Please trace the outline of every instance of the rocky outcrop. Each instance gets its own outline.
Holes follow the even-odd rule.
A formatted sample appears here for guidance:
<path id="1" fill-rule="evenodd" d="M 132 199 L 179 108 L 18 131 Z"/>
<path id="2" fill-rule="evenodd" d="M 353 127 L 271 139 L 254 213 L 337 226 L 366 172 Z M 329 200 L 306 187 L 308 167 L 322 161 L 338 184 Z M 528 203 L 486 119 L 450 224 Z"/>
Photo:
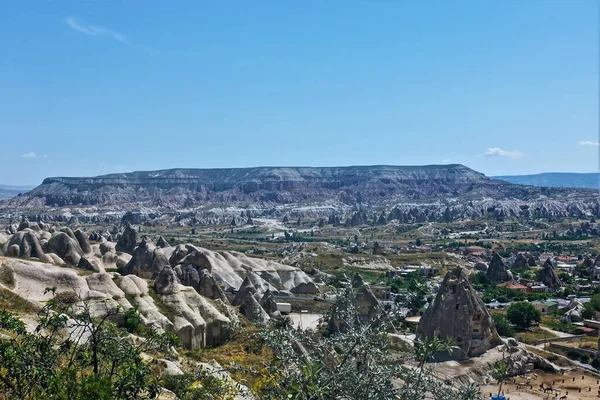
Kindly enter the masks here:
<path id="1" fill-rule="evenodd" d="M 170 246 L 166 239 L 162 236 L 159 236 L 157 240 L 156 241 L 156 246 L 159 248 L 163 248 L 168 247 Z"/>
<path id="2" fill-rule="evenodd" d="M 492 255 L 492 259 L 488 266 L 487 273 L 488 278 L 493 282 L 505 282 L 513 279 L 513 276 L 507 268 L 502 259 L 495 251 Z"/>
<path id="3" fill-rule="evenodd" d="M 544 264 L 542 268 L 539 273 L 538 279 L 548 287 L 553 289 L 557 289 L 561 287 L 561 283 L 556 274 L 554 270 L 554 266 L 551 260 L 548 258 Z"/>
<path id="4" fill-rule="evenodd" d="M 74 235 L 80 246 L 83 252 L 87 254 L 91 252 L 91 248 L 89 240 L 87 236 L 84 232 L 79 229 L 78 229 L 74 231 Z"/>
<path id="5" fill-rule="evenodd" d="M 533 267 L 537 265 L 537 261 L 533 256 L 529 256 L 528 259 L 528 266 Z"/>
<path id="6" fill-rule="evenodd" d="M 145 236 L 133 252 L 133 256 L 129 262 L 125 267 L 123 273 L 126 274 L 133 274 L 148 279 L 155 279 L 164 267 L 169 266 L 168 260 L 161 250 L 157 248 L 149 237 Z M 117 243 L 117 251 L 119 247 Z"/>
<path id="7" fill-rule="evenodd" d="M 256 287 L 254 286 L 249 277 L 246 277 L 242 283 L 231 304 L 235 306 L 240 306 L 245 299 L 249 296 L 256 297 L 258 296 Z"/>
<path id="8" fill-rule="evenodd" d="M 493 321 L 483 302 L 469 282 L 466 272 L 463 268 L 459 267 L 447 273 L 432 304 L 427 309 L 421 319 L 417 331 L 417 338 L 430 338 L 437 337 L 443 340 L 451 339 L 457 350 L 452 352 L 451 357 L 455 359 L 464 359 L 481 355 L 486 351 L 502 343 L 494 325 Z"/>
<path id="9" fill-rule="evenodd" d="M 18 232 L 12 236 L 8 242 L 4 244 L 3 251 L 7 256 L 26 258 L 37 258 L 46 262 L 52 261 L 46 257 L 41 245 L 35 232 L 28 228 Z M 18 247 L 18 255 L 16 250 Z"/>
<path id="10" fill-rule="evenodd" d="M 513 269 L 527 269 L 529 266 L 527 258 L 522 254 L 519 253 L 516 257 L 514 262 L 512 266 Z"/>
<path id="11" fill-rule="evenodd" d="M 244 279 L 248 276 L 261 294 L 268 289 L 275 293 L 288 292 L 298 287 L 302 290 L 310 291 L 312 295 L 316 293 L 309 276 L 298 268 L 268 260 L 250 257 L 242 253 L 231 251 L 215 252 L 207 249 L 187 244 L 162 249 L 171 266 L 184 265 L 188 264 L 198 271 L 204 269 L 208 270 L 219 285 L 226 289 L 231 288 L 237 289 L 241 286 Z M 303 289 L 303 283 L 308 284 L 307 289 Z"/>
<path id="12" fill-rule="evenodd" d="M 279 310 L 273 294 L 269 289 L 263 295 L 259 303 L 260 305 L 271 318 L 277 318 L 281 316 L 281 314 Z"/>
<path id="13" fill-rule="evenodd" d="M 179 282 L 173 270 L 170 266 L 165 266 L 160 272 L 155 280 L 154 285 L 155 291 L 159 294 L 172 294 L 178 291 Z"/>
<path id="14" fill-rule="evenodd" d="M 51 298 L 51 294 L 44 291 L 48 287 L 56 287 L 57 293 L 75 291 L 79 298 L 87 302 L 94 317 L 99 317 L 105 314 L 107 309 L 119 306 L 126 310 L 135 306 L 141 315 L 143 323 L 163 331 L 174 331 L 180 338 L 185 349 L 192 349 L 212 344 L 217 344 L 227 338 L 229 318 L 220 309 L 228 312 L 228 306 L 223 304 L 218 308 L 191 288 L 179 284 L 170 267 L 165 268 L 155 282 L 156 295 L 149 296 L 148 281 L 134 275 L 120 276 L 101 272 L 82 276 L 75 269 L 56 266 L 49 264 L 18 259 L 0 259 L 0 270 L 7 270 L 11 277 L 10 289 L 16 295 L 33 303 L 40 307 Z M 156 305 L 154 298 L 161 303 Z"/>
<path id="15" fill-rule="evenodd" d="M 320 293 L 320 291 L 314 282 L 310 282 L 300 283 L 300 284 L 292 289 L 292 293 L 299 294 L 316 294 Z"/>
<path id="16" fill-rule="evenodd" d="M 568 324 L 572 323 L 581 322 L 583 319 L 584 306 L 582 302 L 577 299 L 573 299 L 569 304 L 567 309 L 561 317 L 560 322 Z"/>
<path id="17" fill-rule="evenodd" d="M 126 224 L 125 228 L 123 232 L 119 238 L 116 245 L 116 250 L 127 253 L 132 255 L 137 245 L 138 239 L 138 233 L 130 224 Z"/>

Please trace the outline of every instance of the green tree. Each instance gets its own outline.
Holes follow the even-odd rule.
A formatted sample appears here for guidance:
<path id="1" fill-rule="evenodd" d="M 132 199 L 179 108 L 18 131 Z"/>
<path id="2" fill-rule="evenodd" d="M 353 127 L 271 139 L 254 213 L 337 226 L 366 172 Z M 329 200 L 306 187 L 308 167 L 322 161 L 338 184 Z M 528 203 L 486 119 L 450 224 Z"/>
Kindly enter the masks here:
<path id="1" fill-rule="evenodd" d="M 513 327 L 505 315 L 501 314 L 492 314 L 492 317 L 497 330 L 499 335 L 506 337 L 514 337 L 515 331 Z"/>
<path id="2" fill-rule="evenodd" d="M 437 339 L 423 340 L 410 352 L 392 353 L 388 332 L 395 329 L 392 322 L 395 318 L 394 313 L 379 309 L 369 318 L 362 317 L 358 312 L 355 289 L 344 287 L 337 294 L 331 313 L 327 317 L 337 328 L 329 330 L 327 334 L 321 334 L 289 328 L 277 328 L 273 325 L 263 327 L 260 331 L 262 342 L 273 350 L 275 357 L 267 367 L 256 387 L 258 398 L 268 400 L 283 399 L 306 400 L 328 400 L 332 399 L 365 400 L 379 399 L 384 400 L 421 400 L 427 395 L 433 398 L 444 400 L 474 400 L 480 398 L 477 389 L 471 385 L 462 387 L 458 390 L 440 383 L 427 363 L 435 352 L 447 350 L 448 344 Z M 397 382 L 402 382 L 398 388 Z"/>
<path id="3" fill-rule="evenodd" d="M 489 365 L 490 374 L 495 381 L 499 384 L 498 393 L 498 398 L 502 392 L 502 388 L 503 384 L 509 380 L 509 376 L 510 368 L 503 354 L 502 360 L 498 360 L 493 364 Z"/>
<path id="4" fill-rule="evenodd" d="M 521 328 L 524 329 L 530 326 L 532 322 L 539 322 L 541 319 L 541 313 L 531 304 L 527 302 L 518 302 L 511 304 L 508 308 L 507 313 L 507 317 L 512 323 Z"/>
<path id="5" fill-rule="evenodd" d="M 9 398 L 28 400 L 33 399 L 85 400 L 90 399 L 147 399 L 156 397 L 159 387 L 157 378 L 152 377 L 149 365 L 142 359 L 142 352 L 165 351 L 176 343 L 172 335 L 161 335 L 151 329 L 146 332 L 144 340 L 137 344 L 132 342 L 127 331 L 116 326 L 109 320 L 122 312 L 121 308 L 107 308 L 102 318 L 94 318 L 87 303 L 80 300 L 75 294 L 55 293 L 55 288 L 48 288 L 54 296 L 38 314 L 39 322 L 33 333 L 27 332 L 23 323 L 14 315 L 6 311 L 0 311 L 0 329 L 9 339 L 0 341 L 0 392 Z"/>

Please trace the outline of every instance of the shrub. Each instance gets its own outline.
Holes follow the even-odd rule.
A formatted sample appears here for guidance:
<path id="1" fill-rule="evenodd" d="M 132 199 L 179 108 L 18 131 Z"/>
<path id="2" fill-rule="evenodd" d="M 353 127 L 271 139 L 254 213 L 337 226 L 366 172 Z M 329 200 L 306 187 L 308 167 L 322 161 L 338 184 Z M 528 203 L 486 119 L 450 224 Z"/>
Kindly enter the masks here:
<path id="1" fill-rule="evenodd" d="M 522 328 L 528 328 L 532 322 L 539 322 L 541 319 L 541 313 L 531 304 L 527 302 L 518 302 L 510 305 L 507 311 L 507 318 L 514 324 Z"/>
<path id="2" fill-rule="evenodd" d="M 493 314 L 492 317 L 497 330 L 500 336 L 510 337 L 514 336 L 515 332 L 514 328 L 510 323 L 505 315 L 501 314 Z"/>

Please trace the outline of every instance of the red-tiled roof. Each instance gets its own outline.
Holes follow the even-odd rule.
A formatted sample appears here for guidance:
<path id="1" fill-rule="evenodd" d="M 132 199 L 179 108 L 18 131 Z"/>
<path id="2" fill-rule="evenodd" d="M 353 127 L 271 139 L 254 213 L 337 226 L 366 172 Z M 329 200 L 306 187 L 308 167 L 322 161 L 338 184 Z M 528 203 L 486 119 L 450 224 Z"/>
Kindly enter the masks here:
<path id="1" fill-rule="evenodd" d="M 514 282 L 510 281 L 496 285 L 499 287 L 504 287 L 511 290 L 527 290 L 527 287 L 523 285 L 519 284 L 515 284 Z"/>

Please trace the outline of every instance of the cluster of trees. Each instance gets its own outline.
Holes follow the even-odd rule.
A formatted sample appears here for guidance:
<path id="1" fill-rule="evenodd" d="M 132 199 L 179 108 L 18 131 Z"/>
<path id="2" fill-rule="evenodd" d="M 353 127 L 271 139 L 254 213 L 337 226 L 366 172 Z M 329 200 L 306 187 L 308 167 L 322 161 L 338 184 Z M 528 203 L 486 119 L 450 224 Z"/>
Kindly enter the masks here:
<path id="1" fill-rule="evenodd" d="M 507 337 L 513 337 L 515 333 L 514 325 L 521 330 L 527 329 L 532 323 L 541 321 L 541 313 L 531 304 L 527 302 L 517 302 L 512 304 L 508 307 L 506 315 L 496 313 L 492 315 L 493 320 L 499 335 Z"/>
<path id="2" fill-rule="evenodd" d="M 106 309 L 102 318 L 94 318 L 86 302 L 82 302 L 72 293 L 56 294 L 38 314 L 39 323 L 33 332 L 28 332 L 24 323 L 16 316 L 5 310 L 0 311 L 0 329 L 4 332 L 0 345 L 0 397 L 13 399 L 58 399 L 62 400 L 107 399 L 139 399 L 156 397 L 160 388 L 159 378 L 152 373 L 150 365 L 143 360 L 142 353 L 161 351 L 167 352 L 178 343 L 174 335 L 162 334 L 141 324 L 141 319 L 135 310 L 124 312 L 119 308 Z M 125 326 L 121 329 L 111 321 L 120 314 Z M 145 337 L 137 343 L 130 340 L 130 331 Z M 46 289 L 54 293 L 55 288 Z"/>
<path id="3" fill-rule="evenodd" d="M 106 309 L 102 317 L 96 319 L 87 304 L 76 297 L 58 294 L 39 312 L 39 324 L 33 332 L 28 332 L 23 322 L 8 311 L 0 311 L 0 398 L 77 400 L 140 399 L 155 399 L 162 387 L 170 388 L 180 399 L 213 400 L 228 400 L 234 398 L 243 388 L 229 380 L 198 369 L 182 376 L 161 378 L 153 369 L 153 364 L 144 360 L 143 354 L 151 354 L 161 358 L 169 355 L 178 344 L 175 336 L 162 334 L 145 326 L 136 310 Z M 261 371 L 247 371 L 257 375 L 258 383 L 248 389 L 257 399 L 325 400 L 335 398 L 354 400 L 372 399 L 391 400 L 421 400 L 427 395 L 444 400 L 474 400 L 482 398 L 476 386 L 467 385 L 456 388 L 442 383 L 427 363 L 435 353 L 448 350 L 451 344 L 437 339 L 423 340 L 412 349 L 401 350 L 391 343 L 388 333 L 395 331 L 395 315 L 388 310 L 379 310 L 369 318 L 361 317 L 356 306 L 355 289 L 343 287 L 329 317 L 336 320 L 335 328 L 322 332 L 296 330 L 283 320 L 261 326 L 257 333 L 262 346 L 268 346 L 274 354 Z M 132 340 L 131 332 L 144 339 Z"/>

